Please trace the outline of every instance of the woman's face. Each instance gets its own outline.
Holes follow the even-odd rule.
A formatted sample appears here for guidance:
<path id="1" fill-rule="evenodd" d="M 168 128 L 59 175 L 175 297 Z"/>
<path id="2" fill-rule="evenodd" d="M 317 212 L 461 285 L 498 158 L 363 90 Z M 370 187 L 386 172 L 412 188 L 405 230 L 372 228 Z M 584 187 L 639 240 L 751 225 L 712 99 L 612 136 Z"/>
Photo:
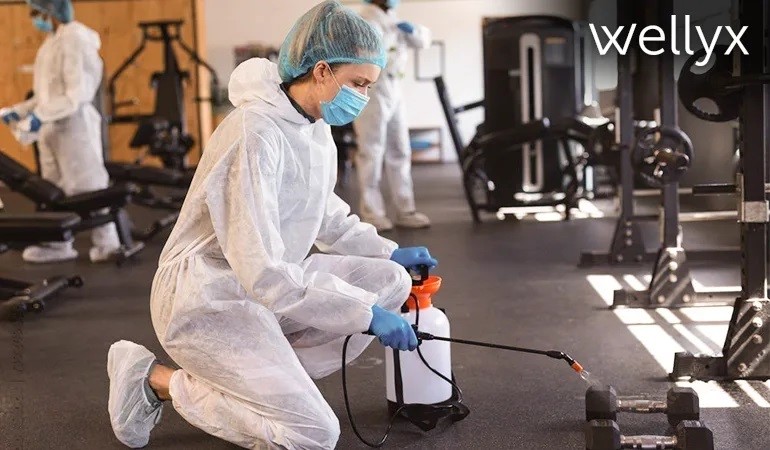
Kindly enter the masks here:
<path id="1" fill-rule="evenodd" d="M 316 66 L 314 71 L 315 77 L 319 90 L 319 99 L 323 102 L 331 101 L 337 94 L 342 86 L 347 86 L 368 97 L 368 89 L 373 85 L 380 75 L 381 70 L 379 66 L 372 64 L 347 64 L 337 65 L 332 73 L 329 63 L 323 62 L 319 62 Z"/>

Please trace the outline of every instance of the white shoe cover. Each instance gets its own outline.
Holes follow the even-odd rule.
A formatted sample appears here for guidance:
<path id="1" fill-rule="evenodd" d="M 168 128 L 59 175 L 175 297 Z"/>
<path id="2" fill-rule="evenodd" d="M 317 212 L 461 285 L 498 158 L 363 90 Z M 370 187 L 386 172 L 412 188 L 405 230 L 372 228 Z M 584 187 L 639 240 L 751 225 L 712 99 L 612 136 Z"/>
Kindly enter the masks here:
<path id="1" fill-rule="evenodd" d="M 113 248 L 109 248 L 100 246 L 92 246 L 89 251 L 89 258 L 92 263 L 98 263 L 110 261 L 118 250 L 120 250 L 120 247 Z"/>
<path id="2" fill-rule="evenodd" d="M 25 262 L 42 264 L 47 263 L 59 262 L 76 259 L 79 253 L 72 246 L 72 242 L 51 242 L 33 246 L 26 247 L 22 253 L 22 257 Z"/>
<path id="3" fill-rule="evenodd" d="M 131 448 L 141 448 L 148 444 L 151 431 L 160 419 L 162 411 L 162 403 L 158 401 L 151 401 L 146 394 L 145 387 L 150 370 L 156 360 L 156 356 L 143 346 L 127 341 L 118 341 L 111 346 L 108 355 L 107 367 L 110 384 L 108 407 L 112 427 L 116 436 L 122 443 Z"/>
<path id="4" fill-rule="evenodd" d="M 413 212 L 408 214 L 400 215 L 399 216 L 395 224 L 400 227 L 416 229 L 429 227 L 431 224 L 430 219 L 425 215 L 421 213 L 417 212 Z"/>

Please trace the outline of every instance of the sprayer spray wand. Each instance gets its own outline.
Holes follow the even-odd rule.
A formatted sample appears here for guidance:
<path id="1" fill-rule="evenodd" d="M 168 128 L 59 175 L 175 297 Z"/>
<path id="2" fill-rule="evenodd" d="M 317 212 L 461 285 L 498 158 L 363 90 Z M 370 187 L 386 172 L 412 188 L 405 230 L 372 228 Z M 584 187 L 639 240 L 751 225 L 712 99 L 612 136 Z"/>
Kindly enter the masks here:
<path id="1" fill-rule="evenodd" d="M 492 348 L 532 354 L 544 355 L 554 359 L 565 360 L 573 370 L 585 378 L 584 374 L 588 374 L 580 364 L 567 354 L 561 351 L 551 350 L 547 351 L 534 349 L 510 346 L 453 338 L 440 337 L 424 332 L 415 329 L 418 340 L 423 340 L 428 341 L 432 340 L 443 341 L 460 344 Z"/>
<path id="2" fill-rule="evenodd" d="M 586 371 L 580 364 L 567 354 L 561 351 L 551 350 L 547 351 L 527 348 L 508 346 L 483 342 L 452 338 L 440 337 L 424 332 L 418 330 L 419 318 L 419 306 L 416 310 L 416 323 L 412 327 L 418 339 L 427 341 L 432 340 L 443 341 L 452 343 L 507 350 L 517 352 L 535 354 L 547 356 L 554 359 L 565 360 L 575 372 L 579 374 L 586 382 L 589 382 L 590 373 Z M 413 268 L 406 268 L 413 280 L 413 285 L 421 285 L 428 278 L 430 268 L 426 265 L 418 265 Z"/>

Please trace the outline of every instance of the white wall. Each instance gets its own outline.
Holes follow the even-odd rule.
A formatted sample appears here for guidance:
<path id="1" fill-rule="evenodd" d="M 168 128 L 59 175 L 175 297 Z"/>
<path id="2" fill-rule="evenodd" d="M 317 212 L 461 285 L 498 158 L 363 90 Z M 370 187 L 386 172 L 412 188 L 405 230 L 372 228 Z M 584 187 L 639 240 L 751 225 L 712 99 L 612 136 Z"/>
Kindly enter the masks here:
<path id="1" fill-rule="evenodd" d="M 484 17 L 491 17 L 542 14 L 555 15 L 573 19 L 581 18 L 581 1 L 570 0 L 404 0 L 398 10 L 401 18 L 427 26 L 432 30 L 435 40 L 444 41 L 446 48 L 446 69 L 445 78 L 451 99 L 456 106 L 480 100 L 483 96 L 482 49 L 481 22 Z M 279 46 L 296 19 L 315 4 L 317 0 L 206 0 L 206 14 L 208 57 L 223 79 L 228 79 L 233 67 L 232 47 L 249 42 L 259 42 Z M 404 83 L 410 126 L 439 126 L 447 128 L 433 83 L 413 81 L 414 68 L 410 67 Z M 461 131 L 466 141 L 473 135 L 476 125 L 483 120 L 483 112 L 479 110 L 461 115 Z M 445 156 L 451 160 L 455 153 L 445 132 Z M 356 1 L 346 1 L 355 9 L 360 3 Z"/>

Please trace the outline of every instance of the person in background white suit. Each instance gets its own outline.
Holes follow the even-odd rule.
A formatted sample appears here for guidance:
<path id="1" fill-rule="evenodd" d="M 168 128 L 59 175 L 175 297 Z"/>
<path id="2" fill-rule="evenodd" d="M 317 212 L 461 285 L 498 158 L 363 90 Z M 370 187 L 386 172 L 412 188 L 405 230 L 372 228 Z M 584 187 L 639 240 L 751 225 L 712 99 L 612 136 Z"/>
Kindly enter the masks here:
<path id="1" fill-rule="evenodd" d="M 385 48 L 388 53 L 388 62 L 377 83 L 370 91 L 370 102 L 354 124 L 358 148 L 355 160 L 360 192 L 360 213 L 362 220 L 371 223 L 380 231 L 387 231 L 393 228 L 393 223 L 387 218 L 385 203 L 380 186 L 384 169 L 389 187 L 390 198 L 396 209 L 396 226 L 408 228 L 424 228 L 430 226 L 429 218 L 416 210 L 411 172 L 411 149 L 401 85 L 410 48 L 428 48 L 432 39 L 430 31 L 426 27 L 399 20 L 395 12 L 400 0 L 363 0 L 367 3 L 363 8 L 360 15 L 382 34 Z"/>
<path id="2" fill-rule="evenodd" d="M 71 0 L 26 0 L 32 11 L 32 24 L 47 36 L 37 53 L 34 65 L 33 98 L 0 111 L 0 117 L 6 124 L 25 128 L 26 132 L 39 136 L 37 141 L 40 157 L 40 170 L 43 178 L 57 185 L 69 196 L 103 189 L 108 186 L 109 177 L 104 165 L 101 131 L 101 117 L 92 103 L 100 86 L 103 74 L 103 64 L 98 52 L 101 45 L 99 34 L 75 20 Z M 74 259 L 79 255 L 70 241 L 45 243 L 25 248 L 22 256 L 26 262 L 45 263 Z M 92 262 L 106 261 L 121 246 L 115 225 L 110 223 L 93 230 L 89 255 Z"/>

